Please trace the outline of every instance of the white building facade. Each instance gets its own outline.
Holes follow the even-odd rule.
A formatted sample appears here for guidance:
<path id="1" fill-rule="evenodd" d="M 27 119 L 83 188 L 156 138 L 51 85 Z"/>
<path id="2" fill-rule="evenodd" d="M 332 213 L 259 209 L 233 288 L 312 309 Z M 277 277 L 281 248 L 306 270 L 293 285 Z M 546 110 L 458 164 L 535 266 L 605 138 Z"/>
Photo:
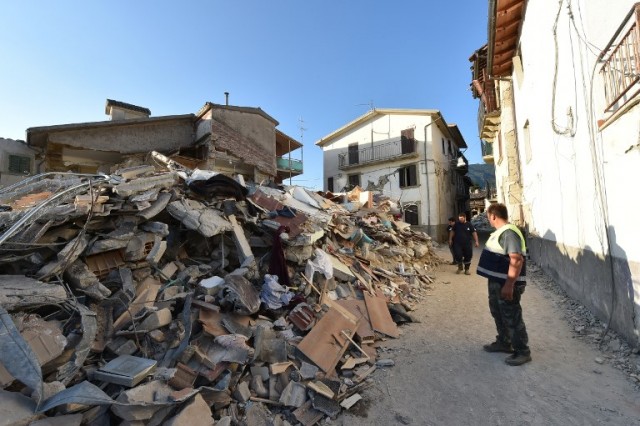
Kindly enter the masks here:
<path id="1" fill-rule="evenodd" d="M 468 147 L 455 124 L 448 125 L 438 110 L 374 109 L 316 142 L 323 149 L 324 190 L 332 192 L 341 192 L 356 186 L 381 193 L 402 204 L 405 220 L 439 240 L 443 240 L 448 217 L 468 210 L 468 187 L 463 180 L 468 166 L 460 150 Z"/>
<path id="2" fill-rule="evenodd" d="M 0 138 L 0 187 L 5 187 L 18 182 L 33 174 L 35 166 L 35 151 L 27 146 L 23 141 L 10 139 Z"/>
<path id="3" fill-rule="evenodd" d="M 493 147 L 485 158 L 495 162 L 499 200 L 506 203 L 516 222 L 528 230 L 530 253 L 533 259 L 555 278 L 571 296 L 581 301 L 604 321 L 636 345 L 640 342 L 640 247 L 635 217 L 640 205 L 635 186 L 640 178 L 640 4 L 632 0 L 568 0 L 551 3 L 540 0 L 490 0 L 490 18 L 494 24 L 489 30 L 486 73 L 474 73 L 476 94 L 488 106 L 490 94 L 496 96 L 496 109 L 486 108 L 480 125 L 481 138 Z M 506 51 L 508 25 L 516 29 L 513 45 Z M 500 18 L 510 13 L 511 20 L 501 25 Z M 482 91 L 493 85 L 493 94 Z"/>

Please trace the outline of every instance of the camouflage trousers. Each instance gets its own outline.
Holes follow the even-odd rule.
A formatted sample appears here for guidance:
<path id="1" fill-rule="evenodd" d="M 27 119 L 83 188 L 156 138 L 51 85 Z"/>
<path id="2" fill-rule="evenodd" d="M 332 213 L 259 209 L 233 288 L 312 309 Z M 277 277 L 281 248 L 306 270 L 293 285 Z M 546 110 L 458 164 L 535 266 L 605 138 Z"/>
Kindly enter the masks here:
<path id="1" fill-rule="evenodd" d="M 495 322 L 498 335 L 497 341 L 505 343 L 510 343 L 516 352 L 525 354 L 529 354 L 530 350 L 528 346 L 528 336 L 522 314 L 522 309 L 520 303 L 521 297 L 525 290 L 525 286 L 517 286 L 514 288 L 513 301 L 508 301 L 501 298 L 502 283 L 489 280 L 488 287 L 488 295 L 490 312 Z"/>

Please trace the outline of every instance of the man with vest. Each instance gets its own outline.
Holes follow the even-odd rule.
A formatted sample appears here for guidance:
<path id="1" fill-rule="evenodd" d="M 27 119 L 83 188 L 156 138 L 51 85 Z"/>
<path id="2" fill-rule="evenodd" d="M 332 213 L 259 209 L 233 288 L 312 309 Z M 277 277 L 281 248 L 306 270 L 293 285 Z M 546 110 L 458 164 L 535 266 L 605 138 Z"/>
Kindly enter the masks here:
<path id="1" fill-rule="evenodd" d="M 453 248 L 455 261 L 458 265 L 457 274 L 463 273 L 463 265 L 464 267 L 464 272 L 466 275 L 470 275 L 469 270 L 473 253 L 473 249 L 472 245 L 475 241 L 475 247 L 479 247 L 478 235 L 474 226 L 469 222 L 467 222 L 465 213 L 461 212 L 458 216 L 458 221 L 454 223 L 449 232 L 449 245 Z"/>
<path id="2" fill-rule="evenodd" d="M 498 335 L 495 342 L 484 345 L 483 349 L 489 352 L 503 352 L 512 354 L 504 360 L 508 365 L 517 366 L 531 361 L 531 352 L 528 345 L 528 337 L 522 314 L 520 302 L 526 283 L 526 242 L 520 230 L 515 226 L 509 223 L 506 205 L 498 203 L 490 205 L 486 212 L 490 225 L 497 229 L 490 236 L 480 257 L 477 270 L 478 274 L 488 278 L 489 308 L 496 325 Z"/>

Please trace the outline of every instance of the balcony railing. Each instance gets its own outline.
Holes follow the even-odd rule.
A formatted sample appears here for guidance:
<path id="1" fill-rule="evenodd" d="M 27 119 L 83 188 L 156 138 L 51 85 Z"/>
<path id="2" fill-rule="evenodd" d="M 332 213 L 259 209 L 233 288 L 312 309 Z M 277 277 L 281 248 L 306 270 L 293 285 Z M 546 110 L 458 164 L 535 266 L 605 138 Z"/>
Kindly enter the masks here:
<path id="1" fill-rule="evenodd" d="M 303 163 L 301 160 L 291 159 L 281 157 L 277 157 L 277 169 L 284 171 L 291 171 L 299 174 L 303 173 Z"/>
<path id="2" fill-rule="evenodd" d="M 397 159 L 414 157 L 418 156 L 417 145 L 417 141 L 412 139 L 408 139 L 402 141 L 392 142 L 373 146 L 356 150 L 351 150 L 338 156 L 339 162 L 339 169 L 344 170 L 353 168 L 364 165 L 369 165 L 373 163 L 382 162 L 392 159 Z"/>
<path id="3" fill-rule="evenodd" d="M 603 51 L 600 56 L 604 63 L 601 71 L 604 81 L 607 106 L 605 112 L 613 112 L 622 106 L 628 101 L 640 93 L 640 3 L 636 3 L 625 18 L 607 46 Z"/>
<path id="4" fill-rule="evenodd" d="M 493 144 L 485 141 L 481 141 L 481 147 L 482 155 L 484 162 L 490 164 L 494 162 L 493 151 Z"/>

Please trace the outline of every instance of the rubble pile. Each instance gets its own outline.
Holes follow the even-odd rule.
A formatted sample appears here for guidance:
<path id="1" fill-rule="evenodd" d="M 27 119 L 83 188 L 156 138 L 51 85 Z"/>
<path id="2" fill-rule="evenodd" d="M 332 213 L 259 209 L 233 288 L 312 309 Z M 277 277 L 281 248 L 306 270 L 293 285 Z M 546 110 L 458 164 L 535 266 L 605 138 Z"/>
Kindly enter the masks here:
<path id="1" fill-rule="evenodd" d="M 475 230 L 482 231 L 493 232 L 494 228 L 490 224 L 486 212 L 482 212 L 473 217 L 471 220 L 472 225 L 477 229 Z"/>
<path id="2" fill-rule="evenodd" d="M 433 283 L 432 268 L 442 261 L 432 251 L 430 238 L 390 215 L 393 205 L 357 188 L 350 193 L 324 196 L 295 186 L 283 190 L 252 184 L 211 172 L 186 169 L 168 160 L 157 166 L 140 166 L 115 171 L 112 175 L 47 174 L 33 177 L 0 192 L 0 412 L 9 413 L 6 424 L 147 424 L 294 424 L 313 425 L 327 417 L 333 418 L 359 401 L 376 368 L 377 348 L 386 338 L 399 338 L 398 324 L 413 321 L 410 312 Z"/>

